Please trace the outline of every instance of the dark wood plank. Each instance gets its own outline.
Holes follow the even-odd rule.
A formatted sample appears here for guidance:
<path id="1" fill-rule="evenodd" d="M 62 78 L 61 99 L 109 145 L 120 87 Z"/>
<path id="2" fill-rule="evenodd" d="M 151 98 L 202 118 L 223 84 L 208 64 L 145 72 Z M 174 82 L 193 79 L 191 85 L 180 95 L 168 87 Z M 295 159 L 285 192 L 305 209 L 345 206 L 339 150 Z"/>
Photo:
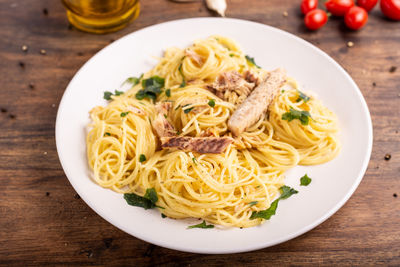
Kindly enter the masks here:
<path id="1" fill-rule="evenodd" d="M 362 31 L 354 32 L 345 29 L 340 19 L 332 18 L 324 28 L 317 32 L 308 32 L 303 25 L 297 1 L 283 0 L 258 1 L 230 0 L 227 16 L 261 22 L 293 33 L 315 44 L 334 58 L 350 73 L 360 87 L 369 105 L 374 125 L 374 143 L 371 161 L 363 181 L 348 203 L 328 220 L 313 230 L 291 241 L 272 247 L 253 252 L 230 255 L 199 255 L 174 251 L 149 244 L 126 234 L 111 225 L 93 212 L 79 197 L 68 182 L 59 163 L 55 147 L 54 130 L 57 107 L 67 84 L 81 65 L 104 46 L 128 33 L 156 23 L 181 18 L 216 15 L 207 10 L 202 2 L 179 4 L 165 0 L 142 1 L 142 11 L 138 20 L 119 32 L 105 35 L 91 35 L 69 28 L 64 9 L 59 1 L 22 1 L 0 0 L 0 76 L 2 83 L 0 94 L 0 123 L 2 130 L 0 140 L 0 265 L 125 265 L 152 266 L 156 265 L 189 266 L 207 265 L 218 266 L 227 264 L 257 266 L 266 264 L 275 265 L 400 265 L 400 195 L 400 175 L 400 24 L 384 19 L 377 7 L 370 15 L 368 24 Z M 389 161 L 384 160 L 386 152 L 393 156 Z M 354 42 L 354 48 L 345 46 L 348 41 Z M 23 44 L 30 48 L 26 53 L 21 50 Z M 39 49 L 46 49 L 47 55 L 40 55 Z M 48 15 L 43 15 L 42 8 L 48 8 Z M 398 67 L 397 71 L 389 72 L 392 66 Z M 288 11 L 288 18 L 282 15 L 283 11 Z M 18 62 L 24 62 L 24 69 Z"/>

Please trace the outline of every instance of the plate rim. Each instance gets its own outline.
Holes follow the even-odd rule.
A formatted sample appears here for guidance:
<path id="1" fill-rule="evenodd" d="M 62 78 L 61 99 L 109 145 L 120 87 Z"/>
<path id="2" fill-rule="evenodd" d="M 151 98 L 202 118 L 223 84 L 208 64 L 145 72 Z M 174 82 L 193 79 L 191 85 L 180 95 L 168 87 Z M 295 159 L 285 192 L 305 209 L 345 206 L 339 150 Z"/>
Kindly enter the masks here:
<path id="1" fill-rule="evenodd" d="M 353 194 L 361 182 L 365 175 L 371 156 L 373 144 L 373 129 L 372 120 L 368 106 L 365 99 L 356 83 L 345 69 L 328 54 L 316 46 L 296 35 L 280 29 L 258 22 L 248 20 L 232 18 L 196 17 L 190 18 L 172 20 L 148 26 L 125 35 L 98 51 L 80 67 L 68 84 L 63 94 L 58 107 L 55 125 L 55 133 L 56 149 L 60 163 L 67 178 L 75 191 L 79 194 L 86 204 L 102 218 L 115 227 L 134 237 L 144 241 L 150 243 L 170 249 L 186 252 L 204 254 L 225 254 L 238 253 L 252 251 L 273 246 L 295 238 L 311 230 L 325 221 L 340 209 L 349 199 Z M 223 249 L 218 251 L 213 251 L 206 248 L 193 249 L 180 246 L 150 238 L 138 232 L 131 234 L 131 231 L 109 217 L 97 208 L 95 204 L 85 196 L 82 189 L 74 182 L 70 178 L 69 170 L 65 168 L 66 164 L 60 151 L 60 133 L 61 124 L 60 119 L 62 111 L 65 107 L 65 95 L 69 92 L 68 88 L 91 61 L 110 47 L 115 43 L 122 41 L 130 36 L 164 25 L 178 23 L 184 23 L 190 21 L 198 21 L 201 20 L 212 20 L 217 23 L 220 21 L 230 21 L 268 28 L 268 30 L 274 31 L 296 40 L 311 48 L 316 52 L 328 59 L 347 79 L 355 89 L 364 112 L 367 118 L 368 137 L 367 152 L 363 159 L 363 163 L 358 174 L 357 178 L 349 189 L 344 197 L 322 216 L 310 224 L 282 238 L 278 238 L 272 242 L 259 243 L 242 249 L 240 248 Z"/>

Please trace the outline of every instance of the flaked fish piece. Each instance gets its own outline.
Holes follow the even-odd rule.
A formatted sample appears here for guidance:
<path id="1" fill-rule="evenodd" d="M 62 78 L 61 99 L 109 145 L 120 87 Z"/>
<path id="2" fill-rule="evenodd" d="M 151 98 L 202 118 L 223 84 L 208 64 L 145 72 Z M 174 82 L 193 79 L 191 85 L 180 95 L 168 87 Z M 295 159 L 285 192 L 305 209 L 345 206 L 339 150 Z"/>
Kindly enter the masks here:
<path id="1" fill-rule="evenodd" d="M 229 119 L 228 123 L 228 127 L 232 133 L 236 136 L 238 136 L 250 126 L 259 120 L 267 111 L 270 104 L 278 93 L 280 89 L 284 84 L 286 80 L 286 70 L 279 68 L 270 73 L 252 92 L 244 101 L 235 111 Z"/>
<path id="2" fill-rule="evenodd" d="M 185 56 L 189 57 L 189 58 L 193 59 L 193 60 L 198 66 L 202 66 L 204 62 L 203 58 L 195 52 L 189 49 L 185 49 Z"/>
<path id="3" fill-rule="evenodd" d="M 225 150 L 233 141 L 233 139 L 229 137 L 193 137 L 177 136 L 173 137 L 161 137 L 161 148 L 175 148 L 181 150 L 187 151 L 191 151 L 205 154 L 206 153 L 219 154 L 225 151 Z"/>
<path id="4" fill-rule="evenodd" d="M 160 102 L 155 105 L 155 107 L 157 114 L 155 119 L 152 123 L 152 127 L 159 137 L 164 137 L 175 136 L 176 132 L 173 126 L 168 120 L 168 114 L 169 110 L 173 107 L 171 102 Z"/>
<path id="5" fill-rule="evenodd" d="M 206 87 L 211 91 L 217 96 L 222 99 L 226 101 L 230 102 L 234 104 L 240 104 L 252 91 L 256 85 L 255 81 L 256 78 L 252 76 L 251 77 L 255 82 L 250 82 L 246 80 L 246 78 L 236 71 L 230 71 L 228 72 L 224 72 L 220 74 L 212 84 Z M 250 74 L 245 74 L 248 75 L 250 78 Z"/>

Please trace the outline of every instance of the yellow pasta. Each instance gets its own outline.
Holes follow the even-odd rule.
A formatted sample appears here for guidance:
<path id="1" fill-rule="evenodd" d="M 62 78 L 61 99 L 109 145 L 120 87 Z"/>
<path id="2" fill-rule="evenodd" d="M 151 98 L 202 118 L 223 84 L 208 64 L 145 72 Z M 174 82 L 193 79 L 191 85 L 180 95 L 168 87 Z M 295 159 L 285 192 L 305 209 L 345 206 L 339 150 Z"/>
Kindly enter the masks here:
<path id="1" fill-rule="evenodd" d="M 279 194 L 279 189 L 284 183 L 284 172 L 298 164 L 307 165 L 319 164 L 333 159 L 339 152 L 340 146 L 337 136 L 338 129 L 336 116 L 312 95 L 308 101 L 300 98 L 296 82 L 289 78 L 285 91 L 278 95 L 270 106 L 268 114 L 236 138 L 228 130 L 227 121 L 237 107 L 237 99 L 230 98 L 226 101 L 219 98 L 207 89 L 207 85 L 213 82 L 221 72 L 236 71 L 242 74 L 248 69 L 257 74 L 267 73 L 248 61 L 237 43 L 225 37 L 213 36 L 206 39 L 197 41 L 187 49 L 169 48 L 153 69 L 143 75 L 143 80 L 156 75 L 165 79 L 164 88 L 154 101 L 147 98 L 137 100 L 136 96 L 143 86 L 139 83 L 121 95 L 112 96 L 112 101 L 106 107 L 96 107 L 90 112 L 91 120 L 87 137 L 87 157 L 96 183 L 120 193 L 134 193 L 142 197 L 148 188 L 154 188 L 158 196 L 157 205 L 162 213 L 171 218 L 201 218 L 211 223 L 228 226 L 249 227 L 261 224 L 263 220 L 250 218 L 253 212 L 269 209 L 272 202 Z M 217 137 L 229 136 L 234 138 L 234 142 L 221 154 L 202 154 L 177 150 L 162 150 L 157 136 L 152 129 L 152 124 L 157 114 L 154 102 L 166 102 L 172 102 L 170 120 L 179 136 L 200 137 L 210 135 Z M 307 125 L 303 125 L 299 119 L 285 120 L 281 117 L 291 109 L 309 112 L 310 117 Z M 186 112 L 182 107 L 188 108 L 192 112 Z M 194 52 L 199 58 L 189 55 Z"/>

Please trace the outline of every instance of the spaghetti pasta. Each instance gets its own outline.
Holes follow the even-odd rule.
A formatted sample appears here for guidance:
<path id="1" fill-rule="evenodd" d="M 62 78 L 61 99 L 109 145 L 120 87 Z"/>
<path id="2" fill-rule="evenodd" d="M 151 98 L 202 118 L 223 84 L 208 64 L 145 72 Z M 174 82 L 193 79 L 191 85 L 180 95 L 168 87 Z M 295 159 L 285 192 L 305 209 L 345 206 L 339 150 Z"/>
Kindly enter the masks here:
<path id="1" fill-rule="evenodd" d="M 284 89 L 275 99 L 269 108 L 269 113 L 237 137 L 233 136 L 227 125 L 228 120 L 237 107 L 238 100 L 235 96 L 224 99 L 218 97 L 206 87 L 215 81 L 220 73 L 234 71 L 240 74 L 250 71 L 256 76 L 267 75 L 267 71 L 257 67 L 254 63 L 248 60 L 237 43 L 227 37 L 213 36 L 206 39 L 197 41 L 186 49 L 173 48 L 167 49 L 157 65 L 143 76 L 142 81 L 155 76 L 164 78 L 164 92 L 151 92 L 155 98 L 138 97 L 138 93 L 145 88 L 140 82 L 123 94 L 112 96 L 112 101 L 106 107 L 95 107 L 90 111 L 91 121 L 87 138 L 87 157 L 96 183 L 120 193 L 134 193 L 142 197 L 148 188 L 154 188 L 158 197 L 157 206 L 162 209 L 163 214 L 172 218 L 185 218 L 190 217 L 201 218 L 209 222 L 225 226 L 248 227 L 260 224 L 263 220 L 251 218 L 252 213 L 267 209 L 279 194 L 279 189 L 284 183 L 284 172 L 298 164 L 307 165 L 319 164 L 333 159 L 339 152 L 340 146 L 337 136 L 338 129 L 336 116 L 313 96 L 301 97 L 297 83 L 289 78 Z M 168 112 L 168 120 L 176 131 L 177 136 L 204 137 L 208 136 L 219 137 L 228 136 L 234 138 L 234 142 L 221 154 L 204 154 L 179 150 L 161 149 L 159 141 L 151 126 L 157 114 L 154 102 L 172 102 L 172 108 Z M 284 119 L 286 113 L 307 114 L 307 125 L 299 119 Z"/>

